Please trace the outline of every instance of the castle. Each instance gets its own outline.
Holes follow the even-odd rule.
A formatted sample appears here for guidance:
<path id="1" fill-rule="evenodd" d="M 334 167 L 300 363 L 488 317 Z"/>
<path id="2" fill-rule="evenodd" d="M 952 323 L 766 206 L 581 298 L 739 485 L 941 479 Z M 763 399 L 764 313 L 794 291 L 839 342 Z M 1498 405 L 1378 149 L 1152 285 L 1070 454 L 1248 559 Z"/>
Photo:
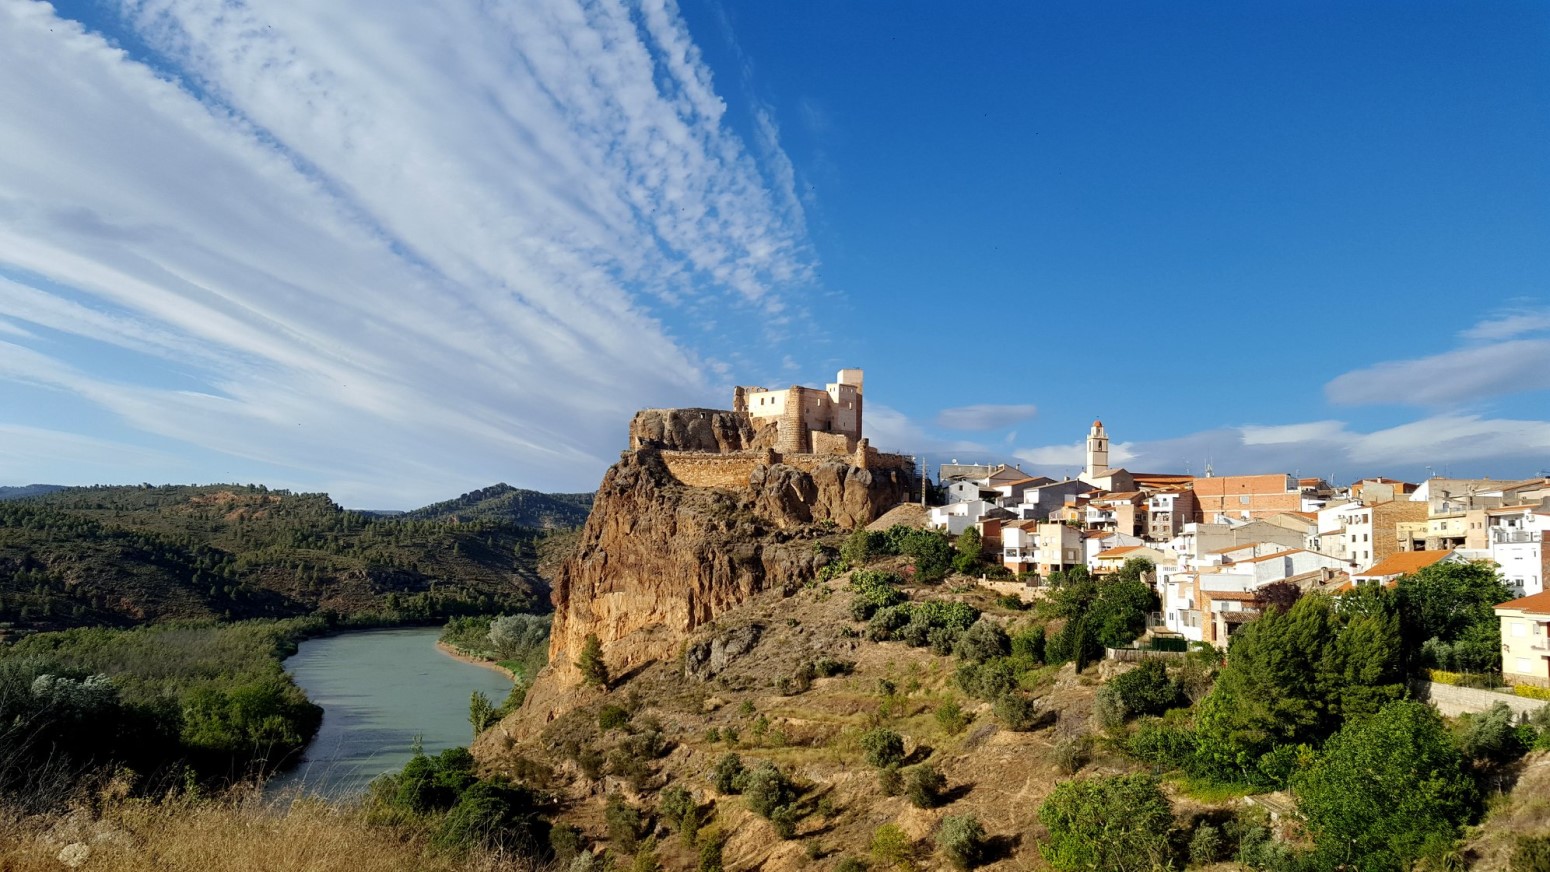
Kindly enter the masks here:
<path id="1" fill-rule="evenodd" d="M 835 381 L 822 390 L 794 385 L 782 390 L 771 390 L 757 386 L 739 386 L 734 389 L 733 411 L 750 419 L 758 427 L 772 422 L 778 430 L 774 449 L 783 454 L 853 454 L 862 440 L 862 403 L 863 371 L 859 369 L 841 369 Z"/>

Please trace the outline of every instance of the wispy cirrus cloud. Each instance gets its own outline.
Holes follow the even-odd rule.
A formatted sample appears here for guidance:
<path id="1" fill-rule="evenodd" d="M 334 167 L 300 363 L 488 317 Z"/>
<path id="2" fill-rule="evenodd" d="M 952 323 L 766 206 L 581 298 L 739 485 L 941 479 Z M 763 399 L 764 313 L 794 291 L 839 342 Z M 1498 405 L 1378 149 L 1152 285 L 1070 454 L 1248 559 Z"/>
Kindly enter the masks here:
<path id="1" fill-rule="evenodd" d="M 1032 404 L 977 404 L 941 410 L 936 417 L 937 426 L 950 430 L 979 431 L 999 429 L 1033 418 L 1038 408 Z"/>
<path id="2" fill-rule="evenodd" d="M 294 485 L 334 490 L 354 504 L 409 505 L 503 478 L 542 488 L 586 488 L 619 445 L 621 421 L 638 406 L 691 401 L 706 393 L 705 361 L 744 353 L 732 344 L 781 318 L 812 280 L 815 262 L 774 123 L 767 118 L 751 148 L 723 120 L 727 109 L 672 2 L 620 6 L 549 0 L 512 7 L 457 0 L 427 6 L 344 0 L 209 4 L 195 0 L 125 0 L 109 6 L 148 56 L 134 56 L 44 3 L 16 0 L 0 5 L 0 113 L 7 124 L 0 179 L 0 378 L 68 393 L 134 432 L 290 469 Z M 713 306 L 721 331 L 686 345 L 674 323 Z M 24 410 L 5 409 L 0 424 L 36 427 Z M 119 349 L 105 366 L 92 348 Z M 186 386 L 166 388 L 169 370 Z"/>
<path id="3" fill-rule="evenodd" d="M 1533 334 L 1550 332 L 1550 309 L 1515 310 L 1482 321 L 1459 334 L 1467 343 L 1461 348 L 1407 360 L 1383 362 L 1340 375 L 1326 384 L 1324 393 L 1331 402 L 1341 405 L 1395 404 L 1425 406 L 1444 406 L 1472 402 L 1501 395 L 1550 389 L 1550 337 Z"/>

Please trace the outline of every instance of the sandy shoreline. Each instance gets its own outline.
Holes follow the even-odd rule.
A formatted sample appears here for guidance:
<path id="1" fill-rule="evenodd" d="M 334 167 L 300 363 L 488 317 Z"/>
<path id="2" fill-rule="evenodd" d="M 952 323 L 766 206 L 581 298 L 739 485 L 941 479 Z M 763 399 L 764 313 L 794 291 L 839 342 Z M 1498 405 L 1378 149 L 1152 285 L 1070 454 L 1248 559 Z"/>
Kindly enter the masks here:
<path id="1" fill-rule="evenodd" d="M 515 684 L 518 679 L 515 673 L 503 666 L 491 661 L 474 658 L 462 653 L 453 647 L 442 641 L 438 640 L 435 644 L 437 649 L 444 654 L 459 661 L 494 670 L 503 674 Z"/>

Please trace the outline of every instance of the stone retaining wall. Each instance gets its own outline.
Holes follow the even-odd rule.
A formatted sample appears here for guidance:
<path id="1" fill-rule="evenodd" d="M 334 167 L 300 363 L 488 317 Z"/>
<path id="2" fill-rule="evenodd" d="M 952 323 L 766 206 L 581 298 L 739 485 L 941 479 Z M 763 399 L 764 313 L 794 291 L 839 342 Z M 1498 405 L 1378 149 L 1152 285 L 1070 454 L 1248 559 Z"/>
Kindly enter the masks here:
<path id="1" fill-rule="evenodd" d="M 1517 716 L 1525 716 L 1545 706 L 1550 702 L 1532 699 L 1495 691 L 1429 682 L 1417 682 L 1412 688 L 1417 695 L 1432 702 L 1444 716 L 1455 716 L 1465 713 L 1477 713 L 1487 711 L 1498 702 L 1505 702 Z"/>

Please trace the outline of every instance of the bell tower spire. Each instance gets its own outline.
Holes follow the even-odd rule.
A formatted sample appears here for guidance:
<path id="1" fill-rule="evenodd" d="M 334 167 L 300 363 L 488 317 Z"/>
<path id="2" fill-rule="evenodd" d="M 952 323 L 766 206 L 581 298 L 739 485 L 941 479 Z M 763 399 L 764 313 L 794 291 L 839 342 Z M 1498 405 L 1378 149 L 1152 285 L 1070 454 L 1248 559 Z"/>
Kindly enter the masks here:
<path id="1" fill-rule="evenodd" d="M 1081 479 L 1092 484 L 1096 478 L 1109 475 L 1109 439 L 1101 420 L 1095 419 L 1089 432 L 1086 444 L 1086 467 Z"/>

